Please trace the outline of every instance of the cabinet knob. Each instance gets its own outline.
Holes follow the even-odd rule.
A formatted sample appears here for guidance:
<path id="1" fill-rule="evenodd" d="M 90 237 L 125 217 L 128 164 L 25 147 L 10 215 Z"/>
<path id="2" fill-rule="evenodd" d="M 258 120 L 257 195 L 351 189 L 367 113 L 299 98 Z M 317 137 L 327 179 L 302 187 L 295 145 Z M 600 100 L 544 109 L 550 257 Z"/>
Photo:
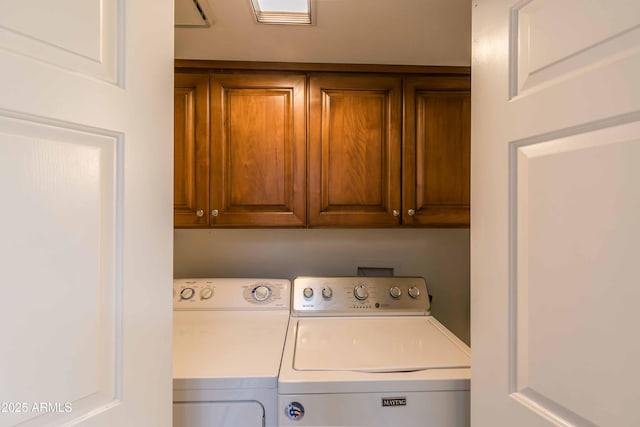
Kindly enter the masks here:
<path id="1" fill-rule="evenodd" d="M 198 217 L 202 217 L 204 215 L 204 211 L 202 210 L 198 210 L 197 209 L 196 214 Z"/>
<path id="2" fill-rule="evenodd" d="M 392 212 L 392 213 L 394 217 L 398 217 L 400 214 L 399 210 L 395 210 L 395 208 Z"/>
<path id="3" fill-rule="evenodd" d="M 415 210 L 413 209 L 408 209 L 407 214 L 410 216 L 414 216 L 415 214 Z"/>
<path id="4" fill-rule="evenodd" d="M 211 211 L 211 215 L 215 217 L 217 217 L 219 215 L 219 211 L 216 209 L 215 209 Z"/>

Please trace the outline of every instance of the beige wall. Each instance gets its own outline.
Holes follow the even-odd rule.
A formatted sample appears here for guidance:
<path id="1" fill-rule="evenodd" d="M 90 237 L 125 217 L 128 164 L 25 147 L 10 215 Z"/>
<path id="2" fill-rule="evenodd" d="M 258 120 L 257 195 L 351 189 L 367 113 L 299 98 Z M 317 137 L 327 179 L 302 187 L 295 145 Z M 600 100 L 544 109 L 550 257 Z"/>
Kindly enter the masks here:
<path id="1" fill-rule="evenodd" d="M 185 59 L 205 59 L 259 61 L 313 62 L 467 66 L 471 63 L 471 2 L 467 0 L 317 0 L 316 24 L 312 26 L 265 25 L 255 23 L 248 0 L 234 0 L 218 1 L 208 0 L 206 4 L 213 23 L 210 28 L 175 28 L 175 57 Z"/>
<path id="2" fill-rule="evenodd" d="M 174 248 L 174 277 L 258 277 L 293 278 L 299 275 L 357 275 L 357 266 L 394 268 L 395 275 L 422 276 L 426 278 L 433 301 L 432 314 L 463 340 L 469 344 L 469 230 L 424 229 L 217 229 L 213 230 L 176 230 Z"/>

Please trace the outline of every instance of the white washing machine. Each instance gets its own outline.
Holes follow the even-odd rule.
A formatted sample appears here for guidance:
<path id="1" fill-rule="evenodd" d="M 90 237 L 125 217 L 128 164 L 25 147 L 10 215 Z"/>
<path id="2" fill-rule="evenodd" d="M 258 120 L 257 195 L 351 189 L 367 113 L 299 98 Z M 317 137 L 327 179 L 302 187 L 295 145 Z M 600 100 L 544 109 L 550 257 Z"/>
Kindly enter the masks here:
<path id="1" fill-rule="evenodd" d="M 299 277 L 293 281 L 292 316 L 289 324 L 279 377 L 279 426 L 283 426 L 436 427 L 466 427 L 470 425 L 470 349 L 430 315 L 430 305 L 426 282 L 423 278 L 401 277 Z"/>
<path id="2" fill-rule="evenodd" d="M 290 305 L 290 281 L 277 279 L 233 279 L 213 278 L 209 279 L 174 279 L 173 383 L 173 427 L 277 427 L 277 379 L 289 317 Z"/>

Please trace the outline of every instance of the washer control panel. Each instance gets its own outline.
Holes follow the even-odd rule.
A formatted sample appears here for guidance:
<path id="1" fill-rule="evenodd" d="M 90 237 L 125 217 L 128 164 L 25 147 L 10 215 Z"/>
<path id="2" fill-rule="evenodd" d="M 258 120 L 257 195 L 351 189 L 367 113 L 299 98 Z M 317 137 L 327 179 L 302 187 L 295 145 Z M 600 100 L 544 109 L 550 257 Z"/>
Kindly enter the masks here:
<path id="1" fill-rule="evenodd" d="M 288 310 L 290 306 L 290 281 L 285 279 L 219 278 L 192 278 L 188 279 L 175 279 L 173 286 L 173 302 L 174 310 L 264 310 L 284 309 Z"/>
<path id="2" fill-rule="evenodd" d="M 294 279 L 292 297 L 293 303 L 292 314 L 297 316 L 340 315 L 403 315 L 430 314 L 430 301 L 425 279 L 421 277 L 383 277 L 355 276 L 353 277 L 299 277 Z"/>

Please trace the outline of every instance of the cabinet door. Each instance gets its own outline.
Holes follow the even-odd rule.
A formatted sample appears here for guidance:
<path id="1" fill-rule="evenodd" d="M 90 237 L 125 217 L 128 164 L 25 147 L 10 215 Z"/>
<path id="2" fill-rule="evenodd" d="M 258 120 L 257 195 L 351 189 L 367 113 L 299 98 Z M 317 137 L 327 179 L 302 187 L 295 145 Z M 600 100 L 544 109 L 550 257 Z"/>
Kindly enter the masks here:
<path id="1" fill-rule="evenodd" d="M 410 225 L 453 226 L 469 226 L 470 196 L 470 84 L 469 75 L 458 77 L 425 77 L 407 78 L 404 84 L 405 117 L 403 147 L 403 223 Z"/>
<path id="2" fill-rule="evenodd" d="M 305 76 L 288 74 L 247 73 L 243 74 L 211 74 L 212 133 L 211 156 L 212 161 L 210 203 L 212 226 L 304 226 L 306 217 L 305 174 L 306 144 Z"/>
<path id="3" fill-rule="evenodd" d="M 400 211 L 401 81 L 400 77 L 361 75 L 319 75 L 310 76 L 309 191 L 309 225 L 314 226 L 387 226 L 400 224 L 400 217 L 393 214 Z"/>
<path id="4" fill-rule="evenodd" d="M 209 169 L 209 102 L 208 98 L 209 86 L 209 75 L 195 74 L 175 74 L 174 105 L 174 227 L 195 227 L 208 225 Z"/>

